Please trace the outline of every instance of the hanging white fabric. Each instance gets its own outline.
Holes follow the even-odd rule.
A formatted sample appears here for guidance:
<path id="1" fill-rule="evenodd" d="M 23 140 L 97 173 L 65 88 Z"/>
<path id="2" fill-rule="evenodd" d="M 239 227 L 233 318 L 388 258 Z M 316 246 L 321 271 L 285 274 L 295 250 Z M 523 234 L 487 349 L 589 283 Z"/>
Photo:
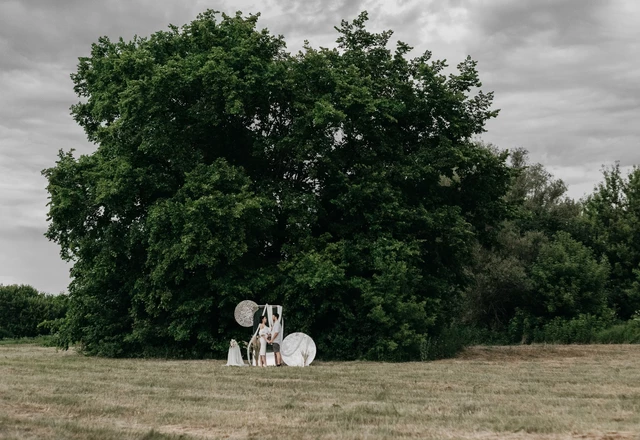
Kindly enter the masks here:
<path id="1" fill-rule="evenodd" d="M 281 336 L 284 337 L 284 329 L 282 311 L 283 307 L 281 306 L 277 306 L 278 313 L 280 325 L 281 332 Z"/>
<path id="2" fill-rule="evenodd" d="M 267 325 L 269 328 L 269 333 L 271 333 L 273 322 L 273 311 L 271 306 L 267 305 L 266 304 L 265 308 L 268 317 L 267 320 Z M 264 316 L 264 311 L 263 314 Z"/>
<path id="3" fill-rule="evenodd" d="M 249 341 L 257 340 L 258 338 L 258 334 L 260 330 L 260 326 L 258 326 L 252 337 Z M 267 311 L 268 309 L 270 310 L 269 304 L 265 304 L 261 316 L 264 316 Z M 251 344 L 247 344 L 247 357 L 250 361 L 251 358 L 250 349 Z M 271 331 L 270 323 L 271 318 L 269 314 L 267 325 Z M 270 331 L 269 331 L 270 334 L 272 332 Z"/>
<path id="4" fill-rule="evenodd" d="M 236 341 L 233 338 L 230 342 L 230 345 L 228 353 L 228 357 L 227 366 L 245 366 L 242 356 L 240 348 Z"/>

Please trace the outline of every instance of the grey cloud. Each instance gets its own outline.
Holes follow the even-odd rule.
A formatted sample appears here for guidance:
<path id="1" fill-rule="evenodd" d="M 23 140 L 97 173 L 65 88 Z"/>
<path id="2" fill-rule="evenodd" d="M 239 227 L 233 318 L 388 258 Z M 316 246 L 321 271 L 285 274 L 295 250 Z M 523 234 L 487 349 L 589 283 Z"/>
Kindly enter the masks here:
<path id="1" fill-rule="evenodd" d="M 288 37 L 288 42 L 292 49 L 301 46 L 302 41 L 296 41 L 300 37 L 310 40 L 313 46 L 324 45 L 334 41 L 337 36 L 334 26 L 339 26 L 343 19 L 350 20 L 356 17 L 361 11 L 366 9 L 372 2 L 365 0 L 355 0 L 351 1 L 337 0 L 313 0 L 302 2 L 295 0 L 271 0 L 266 4 L 280 10 L 280 14 L 263 20 L 274 33 L 283 34 Z"/>
<path id="2" fill-rule="evenodd" d="M 579 196 L 599 178 L 599 172 L 593 171 L 594 164 L 604 164 L 619 160 L 623 166 L 640 162 L 637 147 L 640 142 L 640 128 L 636 122 L 640 117 L 640 89 L 637 83 L 640 62 L 632 54 L 637 52 L 640 33 L 637 28 L 619 33 L 622 10 L 633 3 L 620 0 L 503 1 L 470 3 L 469 24 L 474 36 L 464 47 L 477 60 L 485 89 L 496 91 L 495 106 L 502 109 L 500 116 L 489 124 L 486 139 L 503 147 L 523 146 L 530 150 L 532 158 L 560 170 L 567 170 L 576 163 L 583 164 L 584 173 L 573 172 L 569 180 L 580 190 L 569 187 L 571 195 Z M 640 10 L 631 10 L 638 21 Z"/>
<path id="3" fill-rule="evenodd" d="M 197 0 L 183 2 L 144 0 L 111 0 L 97 1 L 75 0 L 5 0 L 0 3 L 0 283 L 29 283 L 40 289 L 53 292 L 63 290 L 68 283 L 68 266 L 59 260 L 57 245 L 48 242 L 43 234 L 46 229 L 46 181 L 40 174 L 41 170 L 54 164 L 58 150 L 76 148 L 80 154 L 90 152 L 94 147 L 87 143 L 82 131 L 69 116 L 69 106 L 77 101 L 69 76 L 76 68 L 77 58 L 88 54 L 92 43 L 102 36 L 130 39 L 136 34 L 143 36 L 165 29 L 170 23 L 181 25 L 188 22 L 208 6 Z M 219 1 L 217 7 L 233 14 Z"/>
<path id="4" fill-rule="evenodd" d="M 52 69 L 60 68 L 64 70 L 66 89 L 72 94 L 68 75 L 75 70 L 79 58 L 89 54 L 91 44 L 103 35 L 115 40 L 121 36 L 127 41 L 135 35 L 146 36 L 161 30 L 166 30 L 169 24 L 181 25 L 190 21 L 205 8 L 200 6 L 200 2 L 193 0 L 181 2 L 146 0 L 109 0 L 99 1 L 57 0 L 53 1 L 29 0 L 9 1 L 0 3 L 0 71 L 17 73 L 36 71 L 46 73 Z M 225 2 L 216 2 L 221 9 L 225 9 Z M 62 80 L 57 80 L 57 84 L 62 84 Z"/>
<path id="5" fill-rule="evenodd" d="M 511 47 L 525 44 L 530 39 L 540 35 L 549 34 L 551 44 L 574 45 L 587 45 L 598 43 L 605 28 L 600 19 L 604 11 L 612 3 L 608 0 L 523 0 L 518 1 L 500 1 L 482 2 L 480 9 L 482 13 L 478 18 L 477 25 L 484 35 L 495 42 L 499 42 L 501 50 L 507 50 Z"/>
<path id="6" fill-rule="evenodd" d="M 15 227 L 8 230 L 0 230 L 0 284 L 31 284 L 39 290 L 55 294 L 66 291 L 69 279 L 69 270 L 70 266 L 59 258 L 59 251 L 56 245 L 50 242 L 43 236 L 45 228 L 25 227 Z"/>

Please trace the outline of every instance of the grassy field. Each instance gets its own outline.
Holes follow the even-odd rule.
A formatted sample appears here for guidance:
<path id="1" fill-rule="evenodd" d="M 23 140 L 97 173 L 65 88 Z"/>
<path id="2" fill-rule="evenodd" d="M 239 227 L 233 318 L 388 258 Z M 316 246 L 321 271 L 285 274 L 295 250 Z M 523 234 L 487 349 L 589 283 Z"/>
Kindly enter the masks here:
<path id="1" fill-rule="evenodd" d="M 371 439 L 393 438 L 546 439 L 577 438 L 630 439 L 640 437 L 640 346 L 534 346 L 467 349 L 458 359 L 426 363 L 387 364 L 383 363 L 314 363 L 310 368 L 232 368 L 219 361 L 118 360 L 90 358 L 33 345 L 1 345 L 0 350 L 0 439 L 212 439 L 216 438 Z"/>

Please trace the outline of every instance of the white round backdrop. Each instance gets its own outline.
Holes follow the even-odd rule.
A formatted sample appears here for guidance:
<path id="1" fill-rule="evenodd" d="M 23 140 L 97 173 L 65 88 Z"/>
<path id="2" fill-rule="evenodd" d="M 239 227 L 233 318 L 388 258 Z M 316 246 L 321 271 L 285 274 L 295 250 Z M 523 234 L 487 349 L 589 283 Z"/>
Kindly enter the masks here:
<path id="1" fill-rule="evenodd" d="M 288 335 L 283 342 L 281 348 L 281 353 L 283 361 L 289 366 L 307 366 L 311 364 L 316 355 L 316 345 L 312 338 L 304 333 L 298 332 Z M 306 352 L 306 364 L 304 356 Z"/>
<path id="2" fill-rule="evenodd" d="M 254 314 L 260 307 L 254 302 L 250 300 L 244 300 L 237 305 L 235 309 L 234 316 L 236 320 L 241 326 L 246 327 L 253 327 L 253 318 Z"/>

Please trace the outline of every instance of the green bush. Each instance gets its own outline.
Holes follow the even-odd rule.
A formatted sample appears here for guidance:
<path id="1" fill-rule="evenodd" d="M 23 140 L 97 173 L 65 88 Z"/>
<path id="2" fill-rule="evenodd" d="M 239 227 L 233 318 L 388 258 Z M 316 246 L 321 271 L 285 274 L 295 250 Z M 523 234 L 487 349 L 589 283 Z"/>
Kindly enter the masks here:
<path id="1" fill-rule="evenodd" d="M 429 361 L 433 360 L 451 358 L 455 356 L 467 346 L 484 344 L 487 345 L 502 345 L 508 342 L 504 334 L 499 333 L 485 329 L 470 326 L 458 325 L 454 325 L 444 329 L 441 333 L 436 336 L 427 337 L 420 347 L 420 356 L 422 361 Z"/>
<path id="2" fill-rule="evenodd" d="M 37 337 L 29 338 L 12 338 L 0 339 L 0 346 L 13 345 L 20 345 L 24 344 L 37 345 L 45 347 L 57 347 L 57 342 L 55 337 L 51 335 L 42 335 Z"/>
<path id="3" fill-rule="evenodd" d="M 551 321 L 542 327 L 534 330 L 533 335 L 533 342 L 543 343 L 582 344 L 586 344 L 595 342 L 599 333 L 612 325 L 613 321 L 613 312 L 601 317 L 586 314 L 580 315 L 576 318 L 568 320 L 561 318 L 556 318 Z"/>
<path id="4" fill-rule="evenodd" d="M 612 326 L 599 332 L 596 336 L 594 342 L 612 344 L 635 344 L 640 343 L 640 319 L 636 318 L 626 322 Z"/>
<path id="5" fill-rule="evenodd" d="M 532 342 L 535 329 L 540 326 L 541 319 L 534 316 L 530 313 L 520 309 L 516 309 L 515 315 L 509 322 L 507 330 L 507 336 L 510 343 L 521 343 L 526 344 Z"/>
<path id="6" fill-rule="evenodd" d="M 452 358 L 458 353 L 467 345 L 463 334 L 455 329 L 450 329 L 442 332 L 440 335 L 426 338 L 421 345 L 420 350 L 420 356 L 422 361 L 430 361 L 440 359 Z"/>
<path id="7" fill-rule="evenodd" d="M 67 307 L 67 297 L 63 295 L 55 296 L 42 293 L 30 286 L 24 285 L 14 285 L 6 286 L 0 285 L 0 339 L 15 338 L 30 338 L 38 336 L 51 334 L 55 327 L 53 323 L 65 316 Z"/>
<path id="8" fill-rule="evenodd" d="M 526 309 L 535 316 L 553 320 L 557 317 L 572 320 L 583 315 L 603 316 L 608 313 L 607 304 L 607 292 L 606 288 L 610 273 L 610 266 L 605 258 L 597 259 L 592 250 L 574 239 L 568 233 L 560 232 L 554 236 L 553 241 L 543 246 L 531 270 L 535 294 L 531 296 Z"/>

